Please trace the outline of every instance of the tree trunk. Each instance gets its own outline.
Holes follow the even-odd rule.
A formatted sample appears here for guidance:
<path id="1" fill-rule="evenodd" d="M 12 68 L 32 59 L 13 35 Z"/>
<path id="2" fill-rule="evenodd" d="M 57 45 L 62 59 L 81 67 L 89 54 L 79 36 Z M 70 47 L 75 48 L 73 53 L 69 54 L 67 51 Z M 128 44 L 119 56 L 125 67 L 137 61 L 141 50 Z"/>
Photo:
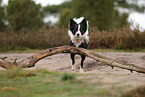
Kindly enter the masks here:
<path id="1" fill-rule="evenodd" d="M 96 53 L 89 50 L 88 50 L 81 48 L 69 46 L 59 46 L 61 47 L 56 47 L 47 49 L 42 51 L 41 52 L 34 55 L 19 62 L 16 62 L 16 60 L 13 62 L 9 62 L 5 60 L 2 57 L 0 60 L 0 66 L 6 69 L 10 69 L 19 67 L 23 68 L 27 68 L 34 67 L 37 62 L 42 59 L 48 56 L 55 55 L 53 54 L 68 53 L 75 53 L 80 55 L 84 55 L 93 59 L 97 61 L 99 61 L 106 64 L 107 65 L 111 66 L 112 68 L 115 67 L 121 68 L 124 69 L 132 71 L 130 72 L 135 71 L 141 73 L 145 73 L 145 68 L 137 66 L 136 66 L 133 64 L 125 64 L 118 62 L 117 62 L 114 60 L 101 55 Z"/>

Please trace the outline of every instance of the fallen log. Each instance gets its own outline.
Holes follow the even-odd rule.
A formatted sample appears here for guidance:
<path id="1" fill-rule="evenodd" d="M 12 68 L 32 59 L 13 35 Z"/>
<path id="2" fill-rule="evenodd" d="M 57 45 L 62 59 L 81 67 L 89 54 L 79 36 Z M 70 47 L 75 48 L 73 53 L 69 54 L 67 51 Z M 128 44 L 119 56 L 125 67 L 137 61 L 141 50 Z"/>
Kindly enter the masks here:
<path id="1" fill-rule="evenodd" d="M 130 70 L 131 72 L 134 71 L 141 73 L 145 73 L 145 68 L 137 66 L 133 64 L 125 64 L 118 62 L 117 62 L 114 60 L 109 58 L 96 53 L 97 52 L 92 52 L 92 51 L 81 48 L 69 46 L 64 45 L 66 46 L 64 46 L 56 47 L 47 49 L 42 51 L 41 52 L 34 55 L 25 59 L 20 61 L 21 62 L 16 62 L 17 58 L 14 62 L 9 62 L 4 59 L 6 58 L 0 58 L 0 66 L 6 69 L 11 69 L 19 67 L 22 68 L 27 68 L 34 67 L 37 62 L 42 59 L 48 56 L 51 56 L 55 54 L 66 53 L 74 53 L 82 55 L 84 55 L 93 59 L 97 61 L 99 61 L 106 64 L 107 65 L 111 66 L 113 69 L 113 67 L 117 67 L 123 69 Z"/>

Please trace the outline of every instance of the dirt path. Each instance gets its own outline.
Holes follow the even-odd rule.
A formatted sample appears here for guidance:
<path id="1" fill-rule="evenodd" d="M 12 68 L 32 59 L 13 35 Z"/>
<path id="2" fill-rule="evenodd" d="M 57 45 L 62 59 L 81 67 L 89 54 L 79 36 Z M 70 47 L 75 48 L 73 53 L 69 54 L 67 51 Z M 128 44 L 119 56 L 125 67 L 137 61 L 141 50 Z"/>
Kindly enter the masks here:
<path id="1" fill-rule="evenodd" d="M 111 67 L 101 63 L 89 58 L 86 58 L 85 62 L 84 63 L 84 74 L 89 74 L 88 78 L 92 78 L 91 79 L 90 81 L 95 82 L 102 81 L 100 82 L 109 83 L 122 83 L 118 85 L 126 85 L 137 86 L 141 84 L 145 84 L 145 74 L 137 73 L 136 72 L 130 73 L 130 71 L 117 68 L 111 69 Z M 69 54 L 60 54 L 56 55 L 53 55 L 41 60 L 37 63 L 35 67 L 29 68 L 31 69 L 35 69 L 40 68 L 47 69 L 53 71 L 70 72 L 79 73 L 80 56 L 78 55 L 74 58 L 76 58 L 76 66 L 75 64 L 76 70 L 74 71 L 71 70 L 71 60 L 69 56 Z M 130 64 L 134 64 L 145 68 L 145 53 L 100 53 L 100 54 L 105 56 L 116 60 L 122 62 Z M 35 53 L 22 53 L 20 54 L 0 54 L 0 57 L 8 57 L 7 60 L 14 61 L 15 58 L 18 58 L 18 62 L 19 61 L 28 57 L 29 57 Z M 0 67 L 0 70 L 4 70 L 4 69 Z"/>

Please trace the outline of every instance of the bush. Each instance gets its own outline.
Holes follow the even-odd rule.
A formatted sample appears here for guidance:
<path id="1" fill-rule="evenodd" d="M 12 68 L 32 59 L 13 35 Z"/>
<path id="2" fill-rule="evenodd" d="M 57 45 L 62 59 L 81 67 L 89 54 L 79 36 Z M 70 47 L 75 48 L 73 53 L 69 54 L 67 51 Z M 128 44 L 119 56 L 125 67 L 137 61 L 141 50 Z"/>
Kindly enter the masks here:
<path id="1" fill-rule="evenodd" d="M 104 31 L 100 32 L 98 29 L 94 28 L 93 27 L 90 31 L 90 48 L 105 48 L 120 49 L 132 49 L 145 48 L 145 32 L 141 32 L 138 30 L 131 30 L 128 28 L 121 28 L 115 29 L 115 28 L 112 30 L 108 31 Z"/>
<path id="2" fill-rule="evenodd" d="M 130 90 L 124 92 L 121 96 L 122 97 L 144 97 L 145 95 L 145 85 L 143 85 L 138 87 L 137 87 Z"/>
<path id="3" fill-rule="evenodd" d="M 61 79 L 64 81 L 71 80 L 75 79 L 75 76 L 72 74 L 70 74 L 64 73 Z"/>
<path id="4" fill-rule="evenodd" d="M 22 50 L 26 48 L 37 49 L 45 49 L 51 47 L 64 45 L 68 44 L 68 40 L 67 29 L 61 28 L 49 28 L 43 27 L 39 30 L 33 30 L 23 29 L 17 32 L 12 31 L 8 31 L 2 32 L 0 34 L 1 39 L 0 37 L 0 50 L 4 51 L 11 50 L 15 50 L 16 48 L 20 48 L 20 50 Z"/>
<path id="5" fill-rule="evenodd" d="M 17 32 L 11 31 L 0 32 L 0 49 L 1 51 L 14 50 L 23 50 L 27 48 L 36 49 L 44 49 L 57 46 L 66 45 L 68 44 L 69 39 L 67 31 L 69 29 L 65 28 L 52 28 L 42 27 L 41 29 L 37 30 L 33 30 L 23 29 Z M 145 48 L 145 32 L 141 32 L 138 30 L 131 30 L 128 28 L 115 28 L 109 31 L 103 30 L 104 31 L 100 31 L 95 27 L 91 28 L 90 29 L 90 37 L 89 48 L 91 49 L 98 48 L 102 48 L 107 49 L 105 48 L 118 49 L 135 49 Z"/>

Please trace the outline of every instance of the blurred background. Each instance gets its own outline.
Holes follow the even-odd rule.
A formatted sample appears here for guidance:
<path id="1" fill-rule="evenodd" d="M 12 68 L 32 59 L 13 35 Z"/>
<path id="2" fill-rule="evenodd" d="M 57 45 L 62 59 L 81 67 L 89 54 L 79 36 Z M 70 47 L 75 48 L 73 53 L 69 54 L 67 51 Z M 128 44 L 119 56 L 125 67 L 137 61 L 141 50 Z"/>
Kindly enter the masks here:
<path id="1" fill-rule="evenodd" d="M 67 34 L 68 27 L 68 23 L 71 18 L 84 16 L 89 21 L 90 29 L 90 41 L 89 45 L 90 49 L 94 49 L 98 48 L 105 49 L 132 49 L 137 50 L 145 48 L 145 30 L 144 32 L 145 26 L 145 0 L 0 0 L 0 51 L 16 50 L 35 49 L 45 49 L 51 47 L 64 45 L 68 44 L 69 38 Z"/>

